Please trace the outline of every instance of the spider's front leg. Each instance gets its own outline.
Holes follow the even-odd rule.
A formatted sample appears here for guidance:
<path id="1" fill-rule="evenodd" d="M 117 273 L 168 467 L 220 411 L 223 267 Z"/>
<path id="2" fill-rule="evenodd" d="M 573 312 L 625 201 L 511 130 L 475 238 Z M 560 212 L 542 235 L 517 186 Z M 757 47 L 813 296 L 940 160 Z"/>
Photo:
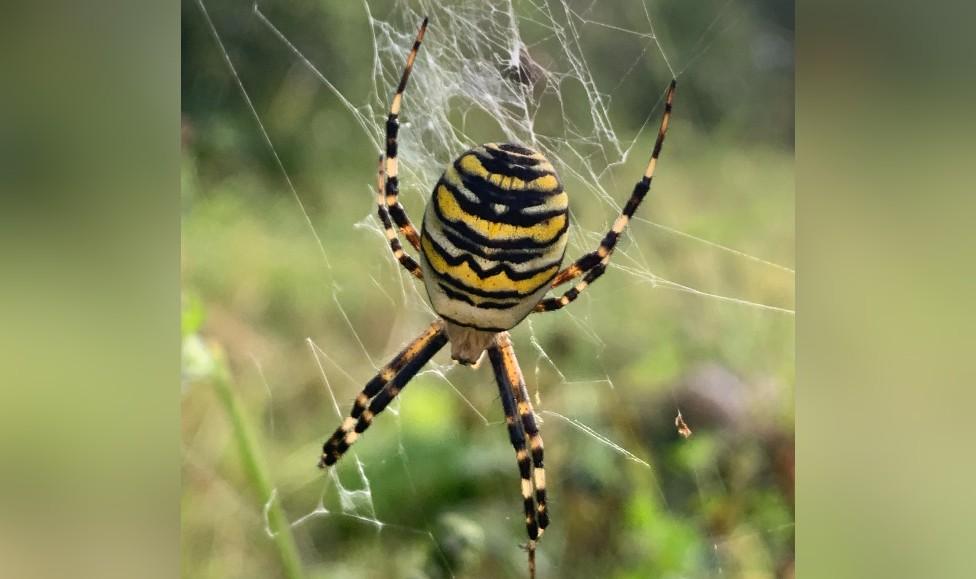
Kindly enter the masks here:
<path id="1" fill-rule="evenodd" d="M 534 312 L 551 311 L 561 309 L 576 299 L 584 290 L 604 273 L 620 236 L 630 221 L 641 202 L 649 191 L 670 122 L 674 94 L 676 87 L 676 80 L 672 80 L 666 93 L 664 109 L 658 134 L 651 157 L 641 180 L 637 182 L 630 198 L 610 230 L 601 242 L 597 249 L 583 256 L 556 275 L 551 284 L 553 288 L 573 280 L 585 274 L 584 278 L 559 298 L 546 298 L 535 307 Z"/>
<path id="2" fill-rule="evenodd" d="M 319 467 L 323 468 L 335 464 L 348 449 L 369 426 L 376 415 L 383 411 L 417 373 L 447 342 L 444 322 L 439 319 L 429 326 L 427 330 L 403 349 L 367 383 L 356 399 L 349 415 L 323 446 Z"/>
<path id="3" fill-rule="evenodd" d="M 487 350 L 497 382 L 511 442 L 515 450 L 521 481 L 521 488 L 527 532 L 530 540 L 528 546 L 529 554 L 530 576 L 534 577 L 534 555 L 535 543 L 542 535 L 549 522 L 546 495 L 546 480 L 543 462 L 543 442 L 538 429 L 527 389 L 508 332 L 502 332 L 496 336 L 495 341 Z M 525 443 L 528 437 L 528 449 Z"/>

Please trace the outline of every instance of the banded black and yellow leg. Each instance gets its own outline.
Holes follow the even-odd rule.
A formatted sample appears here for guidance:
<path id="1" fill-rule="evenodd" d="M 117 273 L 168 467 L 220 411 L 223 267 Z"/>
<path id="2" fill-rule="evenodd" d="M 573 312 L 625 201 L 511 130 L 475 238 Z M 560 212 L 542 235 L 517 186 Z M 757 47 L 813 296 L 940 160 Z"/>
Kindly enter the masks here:
<path id="1" fill-rule="evenodd" d="M 630 198 L 597 249 L 581 257 L 557 274 L 551 283 L 551 287 L 557 287 L 586 274 L 583 280 L 559 298 L 546 298 L 537 305 L 534 311 L 538 312 L 558 310 L 572 302 L 590 284 L 602 275 L 621 235 L 649 190 L 670 122 L 674 95 L 676 88 L 676 81 L 672 80 L 665 98 L 665 105 L 659 130 L 652 154 L 643 176 L 636 184 Z"/>
<path id="2" fill-rule="evenodd" d="M 423 279 L 423 275 L 421 267 L 411 256 L 406 253 L 402 246 L 391 219 L 385 200 L 385 195 L 383 189 L 383 173 L 384 169 L 383 164 L 383 157 L 380 155 L 377 176 L 377 212 L 385 230 L 385 234 L 390 246 L 392 252 L 394 256 L 403 267 L 415 277 L 419 279 Z"/>
<path id="3" fill-rule="evenodd" d="M 371 379 L 357 397 L 349 415 L 331 437 L 324 443 L 319 465 L 322 468 L 335 464 L 348 449 L 369 426 L 376 415 L 383 411 L 417 373 L 448 341 L 443 320 L 437 320 L 399 353 Z"/>
<path id="4" fill-rule="evenodd" d="M 515 450 L 521 481 L 520 485 L 527 532 L 529 539 L 528 546 L 530 577 L 535 577 L 535 547 L 549 521 L 546 505 L 545 478 L 543 463 L 543 447 L 519 367 L 507 331 L 496 336 L 496 341 L 487 350 L 496 378 L 504 410 L 511 443 Z M 528 435 L 531 452 L 525 443 Z"/>
<path id="5" fill-rule="evenodd" d="M 502 359 L 503 355 L 496 346 L 492 345 L 488 350 L 489 358 L 492 364 L 498 384 L 500 396 L 504 410 L 506 423 L 511 443 L 515 450 L 521 481 L 521 491 L 527 532 L 529 539 L 530 574 L 533 574 L 535 541 L 539 538 L 539 528 L 537 522 L 532 480 L 532 471 L 531 461 L 526 445 L 525 435 L 522 423 L 517 416 L 517 407 L 513 391 L 508 383 Z"/>
<path id="6" fill-rule="evenodd" d="M 418 52 L 428 25 L 428 19 L 424 18 L 412 48 L 409 54 L 396 92 L 391 103 L 386 124 L 385 183 L 384 189 L 385 193 L 384 203 L 393 220 L 412 246 L 416 249 L 420 250 L 420 237 L 399 201 L 398 164 L 398 145 L 397 140 L 399 128 L 399 116 L 404 92 Z"/>
<path id="7" fill-rule="evenodd" d="M 524 433 L 527 438 L 532 465 L 532 477 L 531 481 L 534 492 L 536 507 L 536 519 L 539 530 L 537 535 L 541 537 L 549 522 L 547 506 L 546 481 L 544 463 L 544 445 L 536 421 L 528 390 L 514 351 L 510 336 L 506 331 L 496 336 L 495 343 L 489 351 L 490 357 L 493 350 L 497 350 L 498 365 L 492 360 L 493 368 L 501 388 L 503 383 L 512 393 L 516 404 L 516 408 Z"/>

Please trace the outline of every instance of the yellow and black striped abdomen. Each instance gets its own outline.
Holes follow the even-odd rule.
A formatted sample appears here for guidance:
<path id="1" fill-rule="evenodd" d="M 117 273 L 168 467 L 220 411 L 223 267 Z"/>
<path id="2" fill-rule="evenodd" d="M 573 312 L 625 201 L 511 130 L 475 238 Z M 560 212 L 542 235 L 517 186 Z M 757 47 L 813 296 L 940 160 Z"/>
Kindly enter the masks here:
<path id="1" fill-rule="evenodd" d="M 568 200 L 551 164 L 538 152 L 516 144 L 487 144 L 465 152 L 449 166 L 435 187 L 425 213 L 421 237 L 421 258 L 428 295 L 436 312 L 448 321 L 461 326 L 494 332 L 510 329 L 523 319 L 542 298 L 561 265 L 566 246 L 568 222 Z"/>

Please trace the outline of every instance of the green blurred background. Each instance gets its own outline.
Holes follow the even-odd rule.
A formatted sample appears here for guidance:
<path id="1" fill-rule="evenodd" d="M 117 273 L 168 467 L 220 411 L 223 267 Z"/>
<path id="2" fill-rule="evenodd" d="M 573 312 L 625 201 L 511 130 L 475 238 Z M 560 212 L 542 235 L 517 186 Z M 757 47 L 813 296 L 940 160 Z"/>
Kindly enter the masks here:
<path id="1" fill-rule="evenodd" d="M 326 379 L 344 412 L 364 381 L 429 321 L 419 285 L 401 276 L 370 221 L 376 149 L 336 97 L 260 22 L 246 2 L 211 1 L 205 4 L 303 204 L 321 248 L 274 160 L 195 3 L 183 2 L 183 272 L 184 330 L 182 556 L 185 577 L 283 577 L 282 543 L 266 533 L 269 503 L 293 522 L 319 510 L 292 529 L 304 577 L 523 577 L 525 568 L 517 473 L 490 370 L 451 368 L 445 353 L 404 392 L 397 412 L 383 415 L 356 448 L 368 490 L 350 457 L 337 470 L 346 494 L 314 467 L 320 445 L 338 423 Z M 618 256 L 629 270 L 613 269 L 568 310 L 532 319 L 512 332 L 543 426 L 553 522 L 539 548 L 539 577 L 791 577 L 793 562 L 793 449 L 794 319 L 791 313 L 755 305 L 793 310 L 793 16 L 790 2 L 670 2 L 647 5 L 664 52 L 681 74 L 673 124 L 652 193 L 638 214 L 658 224 L 744 252 L 744 257 L 647 223 L 636 222 Z M 611 121 L 622 141 L 630 142 L 655 107 L 670 77 L 656 46 L 618 29 L 647 29 L 641 5 L 569 3 L 585 20 L 575 22 L 594 80 L 612 98 Z M 373 92 L 371 27 L 361 4 L 331 4 L 294 1 L 261 4 L 262 11 L 356 107 L 387 98 L 392 84 Z M 615 212 L 592 192 L 570 184 L 571 206 L 579 231 L 568 254 L 573 258 L 595 243 Z M 621 204 L 642 170 L 654 128 L 639 135 L 633 153 L 602 182 Z M 272 503 L 240 454 L 240 431 L 227 417 L 226 386 L 252 430 L 254 458 L 275 491 Z M 404 177 L 405 203 L 418 222 L 429 183 Z M 369 3 L 372 16 L 414 32 L 400 4 Z M 633 461 L 559 417 L 577 420 L 646 463 Z M 423 97 L 408 91 L 404 117 L 423 122 Z M 748 301 L 744 304 L 648 282 L 648 274 L 716 296 Z M 482 142 L 501 138 L 484 122 L 467 131 Z M 226 353 L 229 379 L 210 367 L 216 347 Z M 679 409 L 694 434 L 685 440 L 673 425 Z M 537 5 L 516 3 L 513 11 L 530 24 Z M 431 9 L 433 37 L 445 8 Z M 569 116 L 587 103 L 567 100 Z"/>

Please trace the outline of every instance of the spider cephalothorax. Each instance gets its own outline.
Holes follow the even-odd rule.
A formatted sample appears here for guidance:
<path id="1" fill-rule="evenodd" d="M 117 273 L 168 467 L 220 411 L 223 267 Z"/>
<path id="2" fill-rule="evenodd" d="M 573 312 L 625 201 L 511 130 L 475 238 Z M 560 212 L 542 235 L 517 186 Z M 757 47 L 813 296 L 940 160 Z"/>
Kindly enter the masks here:
<path id="1" fill-rule="evenodd" d="M 532 312 L 555 311 L 567 305 L 604 273 L 621 234 L 649 189 L 669 123 L 676 82 L 672 80 L 666 94 L 662 120 L 650 161 L 619 216 L 598 247 L 561 270 L 569 225 L 568 200 L 551 164 L 543 155 L 523 145 L 490 143 L 464 152 L 449 166 L 435 186 L 424 217 L 422 230 L 419 234 L 399 202 L 397 139 L 403 94 L 427 25 L 425 18 L 409 56 L 386 121 L 386 154 L 380 157 L 377 188 L 378 213 L 394 256 L 412 275 L 424 281 L 432 305 L 439 318 L 391 360 L 364 387 L 355 400 L 349 415 L 323 446 L 319 467 L 333 466 L 435 353 L 451 341 L 453 359 L 473 366 L 486 350 L 498 385 L 510 440 L 516 452 L 527 531 L 530 576 L 534 577 L 535 543 L 549 523 L 542 443 L 529 396 L 508 331 Z M 401 233 L 420 254 L 421 264 L 405 252 L 398 238 Z M 544 297 L 548 290 L 583 277 L 559 297 Z"/>
<path id="2" fill-rule="evenodd" d="M 542 154 L 520 145 L 491 143 L 466 151 L 449 166 L 435 186 L 425 213 L 421 234 L 421 260 L 427 292 L 434 310 L 445 320 L 454 359 L 465 364 L 476 363 L 495 335 L 516 326 L 542 299 L 560 268 L 565 251 L 569 221 L 567 197 L 551 165 Z"/>

